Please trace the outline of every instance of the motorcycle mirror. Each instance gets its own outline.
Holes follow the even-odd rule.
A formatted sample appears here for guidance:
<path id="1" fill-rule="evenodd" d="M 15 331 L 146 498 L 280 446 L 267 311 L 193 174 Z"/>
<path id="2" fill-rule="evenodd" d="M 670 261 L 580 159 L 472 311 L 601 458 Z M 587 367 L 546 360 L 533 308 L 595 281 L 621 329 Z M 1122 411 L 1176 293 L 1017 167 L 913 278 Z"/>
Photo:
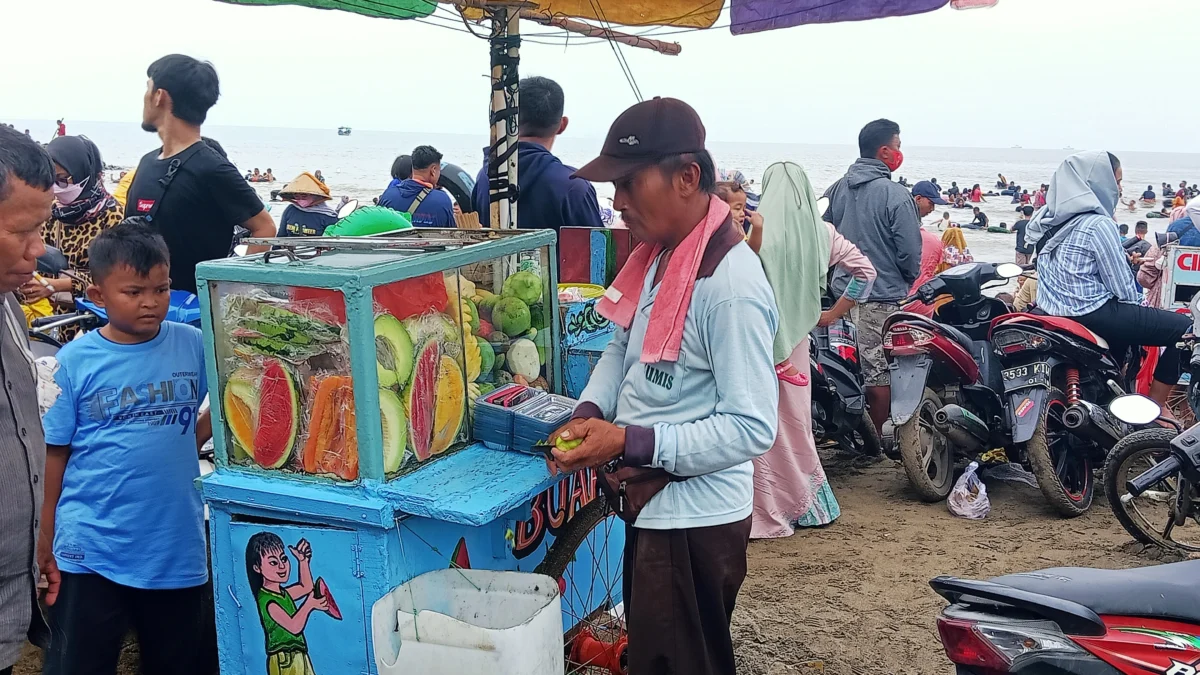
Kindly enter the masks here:
<path id="1" fill-rule="evenodd" d="M 341 219 L 346 217 L 359 207 L 359 201 L 355 199 L 350 199 L 343 204 L 337 211 L 337 217 Z"/>
<path id="2" fill-rule="evenodd" d="M 1161 415 L 1161 408 L 1156 402 L 1145 396 L 1137 394 L 1129 394 L 1114 398 L 1108 407 L 1110 412 L 1121 421 L 1134 425 L 1143 425 L 1151 423 Z"/>
<path id="3" fill-rule="evenodd" d="M 1020 276 L 1024 271 L 1022 267 L 1015 263 L 1002 263 L 996 266 L 996 272 L 999 277 L 1006 279 L 1014 278 Z"/>
<path id="4" fill-rule="evenodd" d="M 45 246 L 45 252 L 37 258 L 37 272 L 45 276 L 56 277 L 69 267 L 68 261 L 60 249 L 49 246 Z"/>
<path id="5" fill-rule="evenodd" d="M 1164 233 L 1160 232 L 1161 233 L 1155 233 L 1156 243 L 1161 248 L 1166 246 L 1179 240 L 1179 234 L 1174 232 L 1168 232 Z"/>

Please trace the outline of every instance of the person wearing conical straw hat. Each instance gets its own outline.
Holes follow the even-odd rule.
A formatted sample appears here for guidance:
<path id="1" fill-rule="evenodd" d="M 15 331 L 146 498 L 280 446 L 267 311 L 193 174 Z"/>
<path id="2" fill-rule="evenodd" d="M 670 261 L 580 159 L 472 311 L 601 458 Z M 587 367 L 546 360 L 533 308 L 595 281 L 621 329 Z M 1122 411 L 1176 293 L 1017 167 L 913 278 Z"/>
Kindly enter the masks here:
<path id="1" fill-rule="evenodd" d="M 278 194 L 281 199 L 290 202 L 282 215 L 278 233 L 279 237 L 310 236 L 322 236 L 326 227 L 336 222 L 338 218 L 336 212 L 329 203 L 331 195 L 328 187 L 309 172 L 304 172 L 287 184 Z"/>

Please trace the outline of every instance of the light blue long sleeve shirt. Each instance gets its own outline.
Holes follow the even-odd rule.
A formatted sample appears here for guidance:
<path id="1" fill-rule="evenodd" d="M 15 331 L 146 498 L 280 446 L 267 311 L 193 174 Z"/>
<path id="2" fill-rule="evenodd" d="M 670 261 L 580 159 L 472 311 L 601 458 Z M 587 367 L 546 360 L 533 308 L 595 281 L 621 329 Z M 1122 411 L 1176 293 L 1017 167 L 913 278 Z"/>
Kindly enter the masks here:
<path id="1" fill-rule="evenodd" d="M 580 402 L 593 402 L 616 426 L 653 429 L 653 458 L 648 464 L 689 480 L 670 483 L 643 508 L 634 526 L 659 530 L 715 526 L 741 521 L 751 514 L 753 502 L 753 458 L 766 453 L 775 441 L 778 415 L 778 382 L 771 356 L 778 319 L 774 296 L 758 258 L 745 243 L 739 243 L 726 255 L 710 277 L 697 279 L 685 322 L 678 362 L 640 363 L 641 347 L 658 287 L 651 288 L 657 264 L 652 266 L 639 299 L 639 309 L 629 330 L 619 328 L 594 369 Z"/>
<path id="2" fill-rule="evenodd" d="M 1077 222 L 1067 225 L 1070 229 L 1056 248 L 1038 256 L 1038 307 L 1050 315 L 1068 317 L 1079 317 L 1094 311 L 1115 297 L 1119 302 L 1137 304 L 1140 298 L 1127 256 L 1119 237 L 1117 225 L 1111 218 L 1096 213 L 1077 216 Z"/>

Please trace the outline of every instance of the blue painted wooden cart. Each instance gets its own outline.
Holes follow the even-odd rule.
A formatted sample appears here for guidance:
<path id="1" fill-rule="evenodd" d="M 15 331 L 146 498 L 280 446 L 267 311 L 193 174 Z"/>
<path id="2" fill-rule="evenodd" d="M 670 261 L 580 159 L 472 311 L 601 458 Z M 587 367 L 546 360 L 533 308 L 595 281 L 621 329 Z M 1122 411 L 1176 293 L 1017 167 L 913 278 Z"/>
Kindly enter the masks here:
<path id="1" fill-rule="evenodd" d="M 562 389 L 559 312 L 556 297 L 555 233 L 412 230 L 404 238 L 347 243 L 307 239 L 315 247 L 205 263 L 197 267 L 215 433 L 216 470 L 200 482 L 208 506 L 221 671 L 226 675 L 296 672 L 295 655 L 303 652 L 315 673 L 378 673 L 380 659 L 393 660 L 397 646 L 395 611 L 386 604 L 391 591 L 419 574 L 449 567 L 542 572 L 559 579 L 568 647 L 577 660 L 619 673 L 622 527 L 604 508 L 591 472 L 552 476 L 540 456 L 491 449 L 471 442 L 469 398 L 506 377 L 504 354 L 520 339 L 535 343 L 543 362 L 539 375 L 551 390 Z M 540 282 L 515 293 L 529 306 L 500 315 L 499 301 L 487 299 L 519 272 Z M 305 621 L 288 629 L 275 620 L 280 609 Z M 497 335 L 499 326 L 530 329 L 518 335 Z M 317 597 L 327 609 L 304 610 Z"/>

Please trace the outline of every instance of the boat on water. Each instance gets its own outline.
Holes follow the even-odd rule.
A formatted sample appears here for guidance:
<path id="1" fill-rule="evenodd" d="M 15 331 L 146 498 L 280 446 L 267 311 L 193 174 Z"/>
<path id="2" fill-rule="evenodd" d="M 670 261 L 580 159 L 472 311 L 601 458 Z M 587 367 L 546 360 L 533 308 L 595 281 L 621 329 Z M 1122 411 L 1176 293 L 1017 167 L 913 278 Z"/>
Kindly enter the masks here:
<path id="1" fill-rule="evenodd" d="M 338 128 L 338 136 L 350 136 L 353 130 L 349 127 L 343 126 Z"/>

